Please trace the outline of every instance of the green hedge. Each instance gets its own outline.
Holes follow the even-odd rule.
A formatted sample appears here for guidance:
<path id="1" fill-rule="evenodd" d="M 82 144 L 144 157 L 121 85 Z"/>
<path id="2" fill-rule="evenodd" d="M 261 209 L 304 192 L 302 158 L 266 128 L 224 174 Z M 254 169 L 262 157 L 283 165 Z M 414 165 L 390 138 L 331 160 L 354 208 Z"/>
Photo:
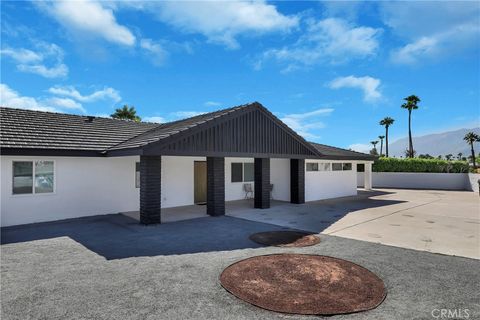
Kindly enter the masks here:
<path id="1" fill-rule="evenodd" d="M 385 158 L 383 157 L 374 162 L 372 170 L 375 172 L 402 172 L 445 173 L 465 173 L 469 172 L 469 166 L 467 162 L 463 161 L 450 161 L 434 159 L 430 159 L 408 158 L 404 159 L 392 158 Z"/>

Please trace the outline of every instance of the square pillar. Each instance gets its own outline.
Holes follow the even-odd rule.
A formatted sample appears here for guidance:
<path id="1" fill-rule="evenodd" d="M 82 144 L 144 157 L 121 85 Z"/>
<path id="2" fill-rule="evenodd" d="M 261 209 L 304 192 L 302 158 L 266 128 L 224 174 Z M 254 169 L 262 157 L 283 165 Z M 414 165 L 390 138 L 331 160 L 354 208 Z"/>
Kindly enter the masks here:
<path id="1" fill-rule="evenodd" d="M 225 215 L 225 161 L 223 157 L 207 157 L 207 214 L 213 216 L 218 216 Z"/>
<path id="2" fill-rule="evenodd" d="M 371 190 L 372 188 L 372 164 L 371 162 L 367 162 L 366 164 L 365 162 L 364 177 L 364 189 L 367 190 Z"/>
<path id="3" fill-rule="evenodd" d="M 254 161 L 254 207 L 262 209 L 270 208 L 270 158 L 255 158 Z"/>
<path id="4" fill-rule="evenodd" d="M 301 204 L 305 203 L 305 159 L 290 159 L 290 198 L 291 198 L 290 202 L 296 204 Z"/>
<path id="5" fill-rule="evenodd" d="M 140 156 L 140 222 L 143 224 L 156 224 L 161 222 L 161 156 Z"/>

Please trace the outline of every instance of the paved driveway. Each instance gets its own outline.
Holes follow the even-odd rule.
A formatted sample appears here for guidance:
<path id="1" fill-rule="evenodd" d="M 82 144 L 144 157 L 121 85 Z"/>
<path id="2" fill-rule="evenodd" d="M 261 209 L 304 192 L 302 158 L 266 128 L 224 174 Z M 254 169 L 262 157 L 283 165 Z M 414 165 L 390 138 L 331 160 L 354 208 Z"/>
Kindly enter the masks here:
<path id="1" fill-rule="evenodd" d="M 478 193 L 455 191 L 383 189 L 372 192 L 361 192 L 359 196 L 325 201 L 311 202 L 301 206 L 286 204 L 277 204 L 267 210 L 237 210 L 228 214 L 241 218 L 288 227 L 292 227 L 315 232 L 347 238 L 378 243 L 405 248 L 480 259 L 480 202 Z"/>
<path id="2" fill-rule="evenodd" d="M 245 303 L 231 295 L 220 286 L 218 278 L 223 269 L 238 260 L 257 255 L 285 252 L 321 254 L 346 259 L 366 267 L 382 278 L 388 291 L 386 299 L 378 308 L 363 313 L 332 317 L 327 319 L 434 319 L 431 314 L 443 309 L 468 310 L 471 319 L 480 317 L 480 295 L 478 289 L 480 282 L 480 260 L 441 255 L 332 236 L 324 235 L 320 244 L 305 248 L 284 248 L 262 247 L 248 240 L 248 235 L 255 232 L 282 228 L 273 225 L 231 217 L 207 217 L 154 226 L 142 226 L 132 219 L 119 214 L 13 228 L 2 229 L 1 264 L 1 320 L 14 319 L 238 319 L 313 319 L 317 317 L 305 317 L 273 313 Z"/>

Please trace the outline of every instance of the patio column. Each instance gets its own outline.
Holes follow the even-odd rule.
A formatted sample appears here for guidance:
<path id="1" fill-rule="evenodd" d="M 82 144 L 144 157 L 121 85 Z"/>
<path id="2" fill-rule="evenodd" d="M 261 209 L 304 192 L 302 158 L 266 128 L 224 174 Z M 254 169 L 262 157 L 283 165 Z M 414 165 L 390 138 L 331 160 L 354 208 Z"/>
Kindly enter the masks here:
<path id="1" fill-rule="evenodd" d="M 161 223 L 161 156 L 140 156 L 140 222 L 147 225 Z"/>
<path id="2" fill-rule="evenodd" d="M 262 209 L 270 208 L 270 158 L 255 158 L 254 161 L 254 207 Z"/>
<path id="3" fill-rule="evenodd" d="M 365 162 L 364 177 L 364 189 L 367 190 L 371 190 L 372 188 L 372 164 L 371 162 L 367 162 L 366 164 Z"/>
<path id="4" fill-rule="evenodd" d="M 212 216 L 216 216 L 225 215 L 225 161 L 224 157 L 207 157 L 207 214 Z"/>
<path id="5" fill-rule="evenodd" d="M 305 159 L 290 159 L 290 195 L 291 199 L 290 202 L 296 204 L 301 204 L 305 203 Z"/>

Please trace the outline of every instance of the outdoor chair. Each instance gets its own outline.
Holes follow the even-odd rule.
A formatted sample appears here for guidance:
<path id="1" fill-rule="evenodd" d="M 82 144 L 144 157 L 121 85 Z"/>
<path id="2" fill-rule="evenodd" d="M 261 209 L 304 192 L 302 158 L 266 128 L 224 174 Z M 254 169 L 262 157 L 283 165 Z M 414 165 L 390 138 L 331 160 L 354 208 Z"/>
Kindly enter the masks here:
<path id="1" fill-rule="evenodd" d="M 243 189 L 245 193 L 245 199 L 250 199 L 254 197 L 254 193 L 253 191 L 252 184 L 248 183 L 244 184 L 243 185 Z"/>
<path id="2" fill-rule="evenodd" d="M 273 199 L 273 194 L 274 184 L 270 184 L 270 199 L 274 200 Z"/>

